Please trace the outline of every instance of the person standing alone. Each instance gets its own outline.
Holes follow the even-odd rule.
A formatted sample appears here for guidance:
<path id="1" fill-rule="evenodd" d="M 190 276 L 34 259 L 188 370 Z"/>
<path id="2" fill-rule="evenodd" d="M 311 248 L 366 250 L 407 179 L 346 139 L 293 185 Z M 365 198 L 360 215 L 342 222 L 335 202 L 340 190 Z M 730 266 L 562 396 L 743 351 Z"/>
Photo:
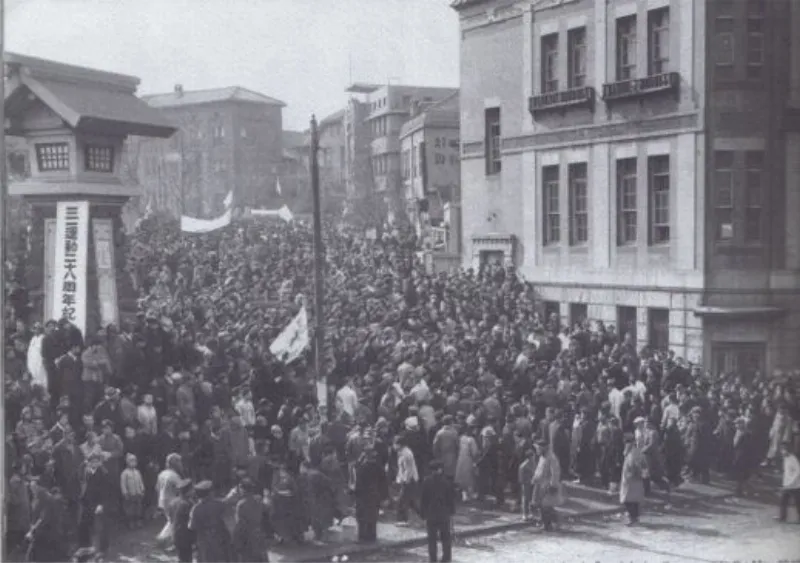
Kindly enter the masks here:
<path id="1" fill-rule="evenodd" d="M 430 472 L 423 481 L 421 494 L 420 511 L 422 518 L 426 521 L 429 561 L 434 562 L 438 561 L 438 541 L 442 542 L 442 563 L 450 562 L 452 557 L 452 517 L 455 512 L 455 490 L 450 479 L 444 474 L 443 465 L 437 459 L 430 463 Z"/>

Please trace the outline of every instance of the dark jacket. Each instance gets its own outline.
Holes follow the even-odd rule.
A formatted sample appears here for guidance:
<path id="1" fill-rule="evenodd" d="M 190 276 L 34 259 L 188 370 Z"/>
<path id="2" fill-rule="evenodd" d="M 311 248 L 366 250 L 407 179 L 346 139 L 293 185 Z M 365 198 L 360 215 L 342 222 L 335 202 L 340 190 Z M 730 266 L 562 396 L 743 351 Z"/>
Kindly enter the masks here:
<path id="1" fill-rule="evenodd" d="M 187 499 L 181 498 L 176 503 L 176 510 L 174 518 L 174 542 L 177 547 L 188 547 L 194 544 L 195 540 L 195 535 L 193 531 L 189 529 L 189 523 L 192 505 Z"/>
<path id="2" fill-rule="evenodd" d="M 449 520 L 455 514 L 455 490 L 453 485 L 449 479 L 442 473 L 437 472 L 429 475 L 424 479 L 421 490 L 420 513 L 423 518 L 428 521 L 436 521 L 440 522 Z"/>
<path id="3" fill-rule="evenodd" d="M 236 520 L 233 532 L 233 544 L 239 562 L 247 563 L 263 561 L 266 548 L 266 539 L 264 533 L 264 506 L 259 496 L 249 495 L 239 501 L 236 506 Z"/>
<path id="4" fill-rule="evenodd" d="M 231 539 L 228 529 L 224 520 L 225 506 L 221 501 L 214 499 L 203 499 L 191 510 L 189 528 L 195 533 L 197 544 L 197 561 L 201 563 L 206 562 L 227 562 L 232 561 Z"/>

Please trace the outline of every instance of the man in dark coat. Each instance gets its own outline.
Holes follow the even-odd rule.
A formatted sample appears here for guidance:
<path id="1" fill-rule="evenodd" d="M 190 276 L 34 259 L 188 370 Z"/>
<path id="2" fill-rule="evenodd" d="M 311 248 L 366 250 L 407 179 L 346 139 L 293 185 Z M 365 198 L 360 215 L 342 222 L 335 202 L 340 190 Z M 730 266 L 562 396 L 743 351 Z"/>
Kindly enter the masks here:
<path id="1" fill-rule="evenodd" d="M 426 522 L 429 560 L 435 563 L 438 559 L 438 541 L 442 542 L 442 562 L 451 562 L 452 551 L 451 519 L 455 512 L 455 492 L 449 480 L 443 471 L 442 464 L 436 460 L 430 463 L 430 473 L 424 480 L 422 486 L 420 509 L 420 513 Z"/>
<path id="2" fill-rule="evenodd" d="M 736 431 L 733 440 L 732 470 L 733 476 L 736 482 L 736 495 L 741 497 L 744 493 L 745 486 L 751 475 L 754 469 L 753 442 L 752 436 L 747 428 L 747 420 L 743 417 L 738 417 L 735 422 Z"/>
<path id="3" fill-rule="evenodd" d="M 265 508 L 257 487 L 251 479 L 245 478 L 240 486 L 245 496 L 237 502 L 235 513 L 235 523 L 233 533 L 233 545 L 238 561 L 242 563 L 255 563 L 269 560 L 266 547 L 266 539 L 264 533 L 264 522 Z"/>
<path id="4" fill-rule="evenodd" d="M 189 529 L 189 524 L 192 505 L 190 498 L 192 487 L 192 481 L 189 479 L 184 479 L 178 485 L 180 496 L 176 503 L 174 521 L 174 529 L 173 536 L 179 562 L 184 563 L 191 563 L 193 560 L 193 549 L 195 542 L 195 536 L 193 531 Z"/>
<path id="5" fill-rule="evenodd" d="M 83 454 L 80 449 L 75 443 L 75 434 L 71 429 L 67 429 L 63 439 L 55 445 L 52 455 L 55 463 L 55 479 L 65 499 L 67 517 L 66 528 L 74 533 L 79 516 L 79 502 L 82 484 L 81 471 L 84 466 Z"/>
<path id="6" fill-rule="evenodd" d="M 107 471 L 103 465 L 103 456 L 99 453 L 93 453 L 85 465 L 83 478 L 82 491 L 80 498 L 80 514 L 78 528 L 78 537 L 79 547 L 88 547 L 92 545 L 92 537 L 94 532 L 95 514 L 98 506 L 102 506 L 110 495 L 111 482 Z"/>
<path id="7" fill-rule="evenodd" d="M 195 533 L 197 545 L 197 559 L 198 563 L 215 562 L 229 562 L 233 561 L 230 535 L 224 519 L 225 507 L 223 502 L 211 497 L 212 485 L 211 481 L 204 481 L 195 486 L 195 491 L 200 501 L 191 510 L 188 528 Z"/>
<path id="8" fill-rule="evenodd" d="M 82 391 L 82 378 L 83 366 L 80 357 L 81 348 L 77 343 L 71 347 L 67 353 L 61 356 L 56 360 L 55 365 L 57 373 L 57 385 L 61 393 L 69 397 L 69 403 L 70 407 L 69 420 L 70 424 L 75 428 L 79 426 L 81 421 L 83 400 Z"/>
<path id="9" fill-rule="evenodd" d="M 43 485 L 38 477 L 34 477 L 31 481 L 31 490 L 33 498 L 32 515 L 32 526 L 26 537 L 29 541 L 29 554 L 28 561 L 35 562 L 55 562 L 67 560 L 66 538 L 63 532 L 64 515 L 60 500 L 52 495 Z"/>
<path id="10" fill-rule="evenodd" d="M 377 524 L 382 494 L 386 486 L 386 476 L 383 467 L 379 465 L 377 455 L 373 447 L 368 446 L 364 452 L 356 467 L 355 491 L 356 505 L 356 518 L 358 526 L 358 536 L 359 542 L 377 542 Z"/>
<path id="11" fill-rule="evenodd" d="M 45 328 L 45 333 L 43 338 L 41 351 L 43 363 L 47 374 L 48 391 L 51 397 L 51 405 L 54 410 L 57 406 L 63 390 L 56 366 L 57 359 L 63 355 L 67 350 L 63 348 L 63 344 L 56 330 L 57 323 L 51 320 L 46 323 Z"/>

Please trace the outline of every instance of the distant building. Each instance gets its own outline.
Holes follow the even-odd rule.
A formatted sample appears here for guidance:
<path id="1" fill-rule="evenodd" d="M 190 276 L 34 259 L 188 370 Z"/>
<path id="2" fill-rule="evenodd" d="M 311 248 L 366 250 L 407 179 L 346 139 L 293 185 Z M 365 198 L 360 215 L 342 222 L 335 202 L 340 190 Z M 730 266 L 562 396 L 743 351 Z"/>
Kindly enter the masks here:
<path id="1" fill-rule="evenodd" d="M 169 141 L 133 138 L 128 147 L 128 154 L 144 191 L 145 204 L 152 204 L 152 208 L 176 215 L 183 213 L 204 218 L 219 213 L 226 194 L 233 188 L 237 205 L 265 206 L 274 198 L 277 175 L 283 163 L 282 114 L 284 103 L 271 97 L 236 86 L 209 90 L 189 91 L 178 85 L 172 93 L 142 96 L 151 106 L 159 109 L 181 129 Z"/>
<path id="2" fill-rule="evenodd" d="M 322 119 L 318 124 L 319 144 L 320 187 L 323 197 L 330 198 L 343 199 L 346 193 L 346 147 L 347 141 L 345 133 L 345 118 L 346 110 L 342 109 Z"/>
<path id="3" fill-rule="evenodd" d="M 456 92 L 436 103 L 413 103 L 410 119 L 402 126 L 399 136 L 401 155 L 401 175 L 407 216 L 419 234 L 448 233 L 448 226 L 445 222 L 445 208 L 454 209 L 459 203 L 460 169 L 459 113 L 459 97 Z M 446 245 L 446 237 L 436 240 L 436 246 L 447 246 L 454 249 L 458 247 L 458 241 L 454 240 L 452 245 Z"/>
<path id="4" fill-rule="evenodd" d="M 360 199 L 373 189 L 372 165 L 370 152 L 371 130 L 367 117 L 369 113 L 369 105 L 351 96 L 346 105 L 343 121 L 345 132 L 345 189 L 347 198 L 351 201 Z"/>
<path id="5" fill-rule="evenodd" d="M 388 217 L 391 222 L 399 211 L 403 213 L 400 147 L 399 137 L 401 128 L 411 114 L 412 102 L 427 103 L 434 103 L 457 93 L 458 89 L 452 88 L 426 87 L 390 84 L 386 85 L 355 84 L 348 88 L 348 92 L 367 96 L 362 103 L 366 104 L 367 110 L 365 120 L 369 127 L 370 143 L 370 153 L 374 193 L 379 195 L 388 209 Z"/>
<path id="6" fill-rule="evenodd" d="M 290 203 L 301 194 L 310 193 L 309 155 L 310 151 L 309 136 L 307 132 L 285 130 L 282 135 L 283 146 L 282 162 L 276 182 L 271 193 L 283 203 Z"/>
<path id="7" fill-rule="evenodd" d="M 800 362 L 800 76 L 800 2 L 755 0 L 684 1 L 680 0 L 543 0 L 521 3 L 508 0 L 454 0 L 460 18 L 461 72 L 462 210 L 466 267 L 497 261 L 513 264 L 535 287 L 548 312 L 559 314 L 565 325 L 589 318 L 613 325 L 639 348 L 669 349 L 717 374 L 737 372 L 745 376 L 778 368 L 795 370 Z"/>

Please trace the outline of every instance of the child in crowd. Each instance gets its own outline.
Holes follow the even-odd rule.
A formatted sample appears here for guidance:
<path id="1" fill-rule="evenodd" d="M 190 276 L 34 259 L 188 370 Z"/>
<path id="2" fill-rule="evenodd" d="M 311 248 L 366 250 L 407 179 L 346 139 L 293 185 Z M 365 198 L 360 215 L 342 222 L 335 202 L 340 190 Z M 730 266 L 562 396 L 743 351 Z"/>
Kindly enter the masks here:
<path id="1" fill-rule="evenodd" d="M 141 473 L 137 467 L 137 457 L 130 453 L 126 455 L 126 467 L 123 471 L 120 478 L 120 483 L 123 500 L 123 508 L 127 524 L 130 529 L 134 528 L 141 527 L 143 523 L 143 502 L 145 490 L 144 484 Z"/>

